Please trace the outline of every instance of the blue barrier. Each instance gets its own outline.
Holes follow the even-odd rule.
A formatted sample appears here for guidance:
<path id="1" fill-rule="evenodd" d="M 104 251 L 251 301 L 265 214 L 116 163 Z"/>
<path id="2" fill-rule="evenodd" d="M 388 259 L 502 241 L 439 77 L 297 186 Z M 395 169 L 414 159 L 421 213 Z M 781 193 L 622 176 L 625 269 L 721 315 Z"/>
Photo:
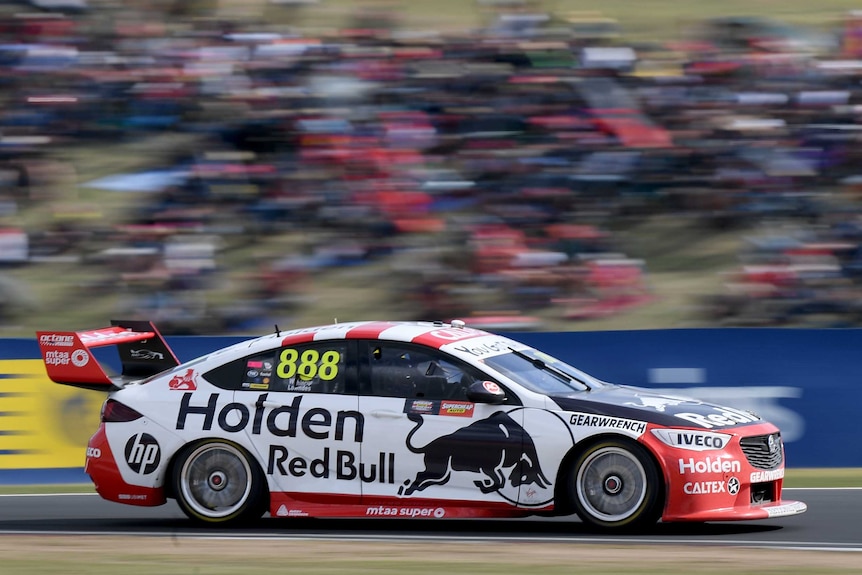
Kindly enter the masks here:
<path id="1" fill-rule="evenodd" d="M 849 439 L 855 436 L 858 406 L 862 405 L 862 363 L 856 359 L 862 346 L 862 330 L 742 329 L 695 329 L 594 332 L 525 332 L 505 334 L 557 356 L 603 380 L 659 389 L 755 411 L 780 426 L 786 442 L 788 467 L 862 467 L 862 447 Z M 14 466 L 11 461 L 37 458 L 39 450 L 4 449 L 0 444 L 0 484 L 26 481 L 43 482 L 52 468 L 65 474 L 56 477 L 79 477 L 70 468 L 83 458 L 79 450 L 74 464 L 63 464 L 70 456 L 44 458 L 45 464 Z M 222 336 L 216 337 L 167 337 L 180 360 L 185 361 L 247 338 Z M 34 339 L 6 339 L 0 346 L 0 360 L 29 360 L 27 370 L 40 355 Z M 18 374 L 0 372 L 0 401 L 9 402 L 24 392 L 4 393 L 4 386 L 14 383 L 36 386 Z M 93 406 L 83 409 L 77 395 L 65 398 L 62 410 L 70 406 L 84 414 L 91 412 Z M 57 392 L 46 393 L 44 387 L 40 401 L 50 404 Z M 114 354 L 100 356 L 101 360 L 116 364 Z M 0 416 L 0 438 L 9 428 Z M 92 432 L 97 425 L 88 421 L 80 424 Z M 93 398 L 93 392 L 74 390 L 85 398 Z M 45 436 L 40 444 L 56 444 L 56 440 Z M 18 372 L 23 363 L 11 363 Z M 57 417 L 48 415 L 52 423 Z"/>
<path id="2" fill-rule="evenodd" d="M 737 329 L 696 329 L 566 333 L 529 333 L 511 334 L 516 338 L 558 357 L 603 380 L 658 389 L 754 411 L 780 426 L 786 445 L 788 467 L 862 467 L 862 447 L 854 441 L 859 408 L 862 404 L 862 330 L 824 330 L 741 328 Z"/>

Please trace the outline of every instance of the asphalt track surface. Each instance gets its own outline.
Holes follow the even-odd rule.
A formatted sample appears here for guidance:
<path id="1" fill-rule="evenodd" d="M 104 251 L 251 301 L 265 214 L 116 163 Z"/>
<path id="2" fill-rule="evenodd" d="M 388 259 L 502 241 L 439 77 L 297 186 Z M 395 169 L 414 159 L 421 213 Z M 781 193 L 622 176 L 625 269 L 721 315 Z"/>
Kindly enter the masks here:
<path id="1" fill-rule="evenodd" d="M 592 532 L 574 518 L 533 518 L 513 520 L 483 520 L 299 519 L 274 519 L 267 516 L 251 526 L 233 529 L 202 527 L 188 520 L 173 502 L 154 508 L 128 506 L 105 501 L 93 494 L 15 495 L 0 495 L 0 534 L 53 534 L 158 535 L 171 536 L 306 539 L 462 541 L 503 540 L 566 541 L 585 543 L 608 543 L 737 545 L 776 548 L 829 550 L 862 552 L 862 488 L 837 489 L 785 489 L 784 498 L 804 501 L 810 506 L 806 514 L 773 520 L 699 524 L 659 524 L 647 531 L 621 535 Z"/>

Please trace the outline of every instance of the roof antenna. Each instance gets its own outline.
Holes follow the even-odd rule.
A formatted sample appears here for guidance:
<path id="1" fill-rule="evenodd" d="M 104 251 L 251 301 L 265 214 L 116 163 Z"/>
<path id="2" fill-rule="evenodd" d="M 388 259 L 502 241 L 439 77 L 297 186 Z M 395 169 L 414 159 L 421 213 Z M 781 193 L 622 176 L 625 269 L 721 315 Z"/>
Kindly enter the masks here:
<path id="1" fill-rule="evenodd" d="M 277 338 L 278 337 L 280 337 L 280 331 L 277 324 L 275 324 L 274 326 L 275 328 Z"/>

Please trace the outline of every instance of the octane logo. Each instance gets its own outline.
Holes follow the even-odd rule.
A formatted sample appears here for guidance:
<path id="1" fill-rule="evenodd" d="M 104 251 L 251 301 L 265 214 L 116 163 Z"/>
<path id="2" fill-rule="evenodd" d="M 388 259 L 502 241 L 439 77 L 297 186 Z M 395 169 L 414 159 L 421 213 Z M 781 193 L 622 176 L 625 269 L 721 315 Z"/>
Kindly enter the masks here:
<path id="1" fill-rule="evenodd" d="M 46 346 L 65 347 L 72 347 L 74 344 L 74 336 L 61 334 L 45 334 L 40 336 L 39 343 Z"/>
<path id="2" fill-rule="evenodd" d="M 131 469 L 136 473 L 146 475 L 152 473 L 158 467 L 160 460 L 160 448 L 155 438 L 147 433 L 140 433 L 130 438 L 127 442 L 125 448 L 125 455 L 126 461 Z"/>

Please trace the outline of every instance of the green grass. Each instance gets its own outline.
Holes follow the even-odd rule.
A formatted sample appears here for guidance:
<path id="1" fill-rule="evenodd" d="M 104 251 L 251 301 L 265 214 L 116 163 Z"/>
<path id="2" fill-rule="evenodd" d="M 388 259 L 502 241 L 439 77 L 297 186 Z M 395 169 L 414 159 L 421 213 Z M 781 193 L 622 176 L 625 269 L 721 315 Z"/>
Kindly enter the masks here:
<path id="1" fill-rule="evenodd" d="M 90 484 L 79 484 L 49 484 L 19 485 L 4 485 L 0 486 L 0 494 L 49 494 L 72 493 L 95 493 L 94 487 Z"/>
<path id="2" fill-rule="evenodd" d="M 798 469 L 786 469 L 784 486 L 794 488 L 823 487 L 862 487 L 862 468 L 828 468 L 818 469 L 814 468 Z"/>
<path id="3" fill-rule="evenodd" d="M 766 16 L 792 23 L 809 25 L 822 28 L 835 27 L 841 17 L 849 11 L 859 8 L 858 2 L 844 0 L 820 0 L 816 3 L 805 0 L 729 0 L 718 2 L 707 0 L 693 0 L 686 2 L 675 0 L 541 0 L 532 2 L 536 9 L 562 15 L 573 12 L 594 12 L 618 20 L 626 37 L 641 40 L 666 40 L 681 37 L 693 23 L 709 18 L 725 16 Z M 338 27 L 350 22 L 350 17 L 360 10 L 383 6 L 387 15 L 395 14 L 405 28 L 417 30 L 463 30 L 474 29 L 489 21 L 493 12 L 477 3 L 467 0 L 436 0 L 432 2 L 418 2 L 414 0 L 368 1 L 346 0 L 327 0 L 299 10 L 286 10 L 260 0 L 231 0 L 220 4 L 226 9 L 252 19 L 260 19 L 262 13 L 268 22 L 290 21 L 321 28 Z"/>

